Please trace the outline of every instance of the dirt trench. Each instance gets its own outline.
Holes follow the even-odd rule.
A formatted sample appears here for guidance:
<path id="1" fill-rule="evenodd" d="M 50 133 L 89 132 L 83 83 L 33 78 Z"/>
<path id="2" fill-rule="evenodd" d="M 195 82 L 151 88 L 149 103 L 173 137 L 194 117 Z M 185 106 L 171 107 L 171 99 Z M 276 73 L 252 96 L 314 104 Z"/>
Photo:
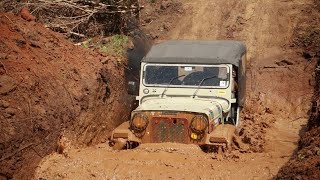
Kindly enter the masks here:
<path id="1" fill-rule="evenodd" d="M 303 133 L 301 137 L 297 148 L 295 152 L 288 162 L 281 168 L 277 176 L 278 179 L 317 179 L 320 175 L 320 135 L 320 80 L 320 53 L 319 49 L 320 45 L 320 30 L 318 25 L 320 22 L 320 1 L 315 1 L 314 5 L 307 9 L 307 13 L 302 19 L 295 31 L 296 37 L 294 41 L 295 46 L 301 47 L 304 50 L 303 55 L 305 58 L 310 60 L 313 58 L 317 59 L 317 64 L 315 70 L 313 74 L 315 80 L 310 82 L 315 85 L 314 91 L 314 95 L 312 99 L 312 104 L 311 108 L 309 112 L 310 116 L 305 133 Z M 310 17 L 314 17 L 311 20 Z"/>
<path id="2" fill-rule="evenodd" d="M 245 111 L 242 115 L 244 131 L 241 139 L 250 146 L 250 150 L 245 153 L 235 151 L 218 160 L 213 154 L 207 154 L 201 151 L 197 146 L 177 144 L 145 144 L 136 149 L 118 152 L 112 150 L 105 144 L 83 149 L 71 149 L 66 156 L 55 154 L 45 157 L 37 169 L 36 179 L 152 179 L 270 179 L 275 177 L 282 166 L 290 159 L 297 147 L 300 135 L 304 132 L 307 122 L 311 99 L 313 95 L 312 74 L 316 62 L 312 60 L 307 61 L 303 56 L 303 52 L 300 48 L 293 45 L 293 41 L 297 24 L 302 23 L 303 17 L 308 16 L 308 9 L 314 7 L 313 0 L 280 0 L 271 0 L 267 1 L 259 0 L 247 0 L 239 1 L 235 0 L 219 1 L 198 0 L 196 1 L 177 1 L 182 3 L 183 14 L 175 24 L 170 24 L 171 28 L 164 33 L 162 29 L 151 24 L 145 26 L 156 34 L 155 40 L 178 39 L 235 39 L 244 41 L 248 49 L 248 85 L 247 93 L 248 99 Z M 165 20 L 158 23 L 166 24 Z"/>

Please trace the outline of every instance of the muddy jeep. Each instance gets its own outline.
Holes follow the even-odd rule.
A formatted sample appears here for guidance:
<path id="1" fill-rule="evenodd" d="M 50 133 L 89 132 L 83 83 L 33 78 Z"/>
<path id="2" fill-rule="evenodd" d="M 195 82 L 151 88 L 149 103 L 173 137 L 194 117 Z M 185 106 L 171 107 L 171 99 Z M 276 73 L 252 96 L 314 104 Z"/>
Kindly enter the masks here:
<path id="1" fill-rule="evenodd" d="M 132 112 L 130 120 L 122 124 L 112 132 L 110 144 L 116 149 L 129 148 L 135 147 L 141 143 L 157 143 L 168 142 L 203 145 L 210 146 L 222 146 L 226 147 L 230 146 L 233 135 L 240 123 L 239 114 L 245 102 L 245 85 L 246 73 L 245 69 L 246 55 L 246 47 L 243 43 L 236 41 L 200 41 L 174 40 L 155 45 L 151 49 L 141 62 L 141 70 L 140 85 L 138 89 L 136 82 L 129 82 L 128 88 L 129 94 L 135 94 L 136 89 L 138 95 L 136 98 L 139 102 L 139 106 Z"/>

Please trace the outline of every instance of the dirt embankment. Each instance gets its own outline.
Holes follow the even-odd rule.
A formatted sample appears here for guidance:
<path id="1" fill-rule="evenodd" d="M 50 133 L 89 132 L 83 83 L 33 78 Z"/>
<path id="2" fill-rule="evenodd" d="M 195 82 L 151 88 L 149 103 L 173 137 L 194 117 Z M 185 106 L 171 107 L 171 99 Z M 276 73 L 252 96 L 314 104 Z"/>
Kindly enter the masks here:
<path id="1" fill-rule="evenodd" d="M 144 8 L 140 14 L 140 21 L 141 27 L 146 33 L 148 35 L 154 40 L 157 40 L 165 38 L 170 30 L 175 29 L 178 24 L 177 21 L 179 19 L 185 15 L 185 9 L 183 8 L 183 4 L 181 0 L 159 0 L 155 1 L 145 0 L 141 0 L 140 2 L 144 7 Z"/>
<path id="2" fill-rule="evenodd" d="M 61 146 L 74 146 L 95 144 L 105 141 L 110 130 L 127 118 L 131 109 L 125 89 L 124 68 L 118 64 L 116 58 L 110 57 L 75 46 L 66 40 L 62 36 L 47 29 L 41 24 L 26 21 L 19 17 L 10 14 L 0 13 L 0 20 L 0 125 L 0 178 L 29 179 L 32 175 L 36 166 L 42 158 L 56 150 L 59 137 Z"/>
<path id="3" fill-rule="evenodd" d="M 311 107 L 309 114 L 310 116 L 306 131 L 306 132 L 302 134 L 299 144 L 296 151 L 291 158 L 280 171 L 277 176 L 277 179 L 316 179 L 320 177 L 320 106 L 320 50 L 319 52 L 320 44 L 320 30 L 319 26 L 320 20 L 320 2 L 315 0 L 313 5 L 308 7 L 305 11 L 305 15 L 297 27 L 295 33 L 294 46 L 298 47 L 303 49 L 303 56 L 310 61 L 313 59 L 317 59 L 317 65 L 315 71 L 313 75 L 315 79 L 309 82 L 315 85 L 314 94 Z"/>

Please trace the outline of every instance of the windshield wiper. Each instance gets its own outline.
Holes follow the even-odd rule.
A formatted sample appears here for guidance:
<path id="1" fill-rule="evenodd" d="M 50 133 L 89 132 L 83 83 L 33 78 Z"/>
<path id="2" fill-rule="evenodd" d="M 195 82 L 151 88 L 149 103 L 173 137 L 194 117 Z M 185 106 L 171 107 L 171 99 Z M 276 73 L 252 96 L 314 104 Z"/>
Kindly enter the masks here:
<path id="1" fill-rule="evenodd" d="M 162 97 L 163 97 L 165 93 L 170 86 L 171 84 L 174 80 L 184 76 L 186 75 L 180 75 L 182 76 L 177 76 L 172 78 L 169 82 L 169 83 L 164 90 L 161 96 Z"/>
<path id="2" fill-rule="evenodd" d="M 212 76 L 204 78 L 203 78 L 199 84 L 196 91 L 194 92 L 193 97 L 194 99 L 201 86 L 204 81 L 210 79 L 218 77 L 216 76 Z"/>

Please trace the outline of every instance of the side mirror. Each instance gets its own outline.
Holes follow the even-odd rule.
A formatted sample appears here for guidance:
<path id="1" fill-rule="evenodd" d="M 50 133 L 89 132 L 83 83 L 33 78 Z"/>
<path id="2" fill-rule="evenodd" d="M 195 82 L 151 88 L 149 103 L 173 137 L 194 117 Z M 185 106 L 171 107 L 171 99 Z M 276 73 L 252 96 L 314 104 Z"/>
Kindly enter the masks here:
<path id="1" fill-rule="evenodd" d="M 128 94 L 133 95 L 138 95 L 139 93 L 138 94 L 139 90 L 138 83 L 134 81 L 129 81 L 128 84 L 128 91 L 127 89 Z"/>

